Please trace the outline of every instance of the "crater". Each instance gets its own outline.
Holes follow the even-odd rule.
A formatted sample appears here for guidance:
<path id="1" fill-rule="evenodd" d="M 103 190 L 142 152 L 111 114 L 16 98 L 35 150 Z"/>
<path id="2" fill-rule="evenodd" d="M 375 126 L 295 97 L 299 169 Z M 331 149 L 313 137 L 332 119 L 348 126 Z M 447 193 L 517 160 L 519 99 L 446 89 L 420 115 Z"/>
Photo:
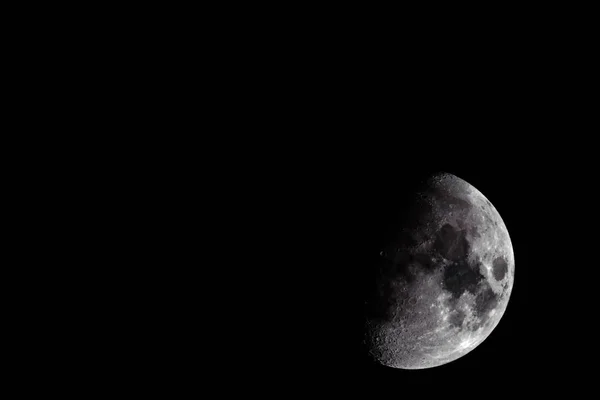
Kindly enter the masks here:
<path id="1" fill-rule="evenodd" d="M 508 266 L 506 260 L 502 257 L 497 257 L 493 262 L 493 274 L 494 278 L 498 281 L 502 280 L 506 274 L 508 270 Z"/>

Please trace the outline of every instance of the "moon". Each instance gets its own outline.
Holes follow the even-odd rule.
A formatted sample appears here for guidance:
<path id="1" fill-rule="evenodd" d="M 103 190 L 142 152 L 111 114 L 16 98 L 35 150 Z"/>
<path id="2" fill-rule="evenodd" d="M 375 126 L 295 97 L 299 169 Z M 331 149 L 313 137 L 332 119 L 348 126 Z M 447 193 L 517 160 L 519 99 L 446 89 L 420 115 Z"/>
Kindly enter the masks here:
<path id="1" fill-rule="evenodd" d="M 486 339 L 498 324 L 506 309 L 514 283 L 514 254 L 507 227 L 495 207 L 482 193 L 466 181 L 447 173 L 436 173 L 425 180 L 418 190 L 411 193 L 409 207 L 404 210 L 402 222 L 395 231 L 393 237 L 381 251 L 372 290 L 366 301 L 365 340 L 371 358 L 385 366 L 404 369 L 424 369 L 443 365 L 458 359 L 473 350 Z"/>

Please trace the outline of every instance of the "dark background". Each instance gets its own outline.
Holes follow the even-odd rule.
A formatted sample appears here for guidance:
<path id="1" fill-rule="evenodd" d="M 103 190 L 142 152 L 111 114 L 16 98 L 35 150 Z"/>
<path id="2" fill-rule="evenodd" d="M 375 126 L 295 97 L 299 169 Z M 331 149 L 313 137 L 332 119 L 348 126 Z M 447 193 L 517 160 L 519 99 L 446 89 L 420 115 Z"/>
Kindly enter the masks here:
<path id="1" fill-rule="evenodd" d="M 467 27 L 458 39 L 431 30 L 424 26 L 396 31 L 397 21 L 372 30 L 355 18 L 346 21 L 356 29 L 331 29 L 332 36 L 317 32 L 308 40 L 312 25 L 302 22 L 293 38 L 241 12 L 251 27 L 237 26 L 228 10 L 215 28 L 208 25 L 200 36 L 183 32 L 199 23 L 179 24 L 174 40 L 165 39 L 167 29 L 159 29 L 155 40 L 142 28 L 130 42 L 117 33 L 106 57 L 84 37 L 84 45 L 67 45 L 63 51 L 78 60 L 66 69 L 61 51 L 50 45 L 49 57 L 29 63 L 46 73 L 27 73 L 32 87 L 41 78 L 42 95 L 32 97 L 49 116 L 33 111 L 24 120 L 42 120 L 44 131 L 70 124 L 84 136 L 97 129 L 105 145 L 75 146 L 69 139 L 57 145 L 85 160 L 95 149 L 103 183 L 85 173 L 67 186 L 79 192 L 79 182 L 91 183 L 90 197 L 102 204 L 83 210 L 80 224 L 89 226 L 87 215 L 110 221 L 107 232 L 101 232 L 100 249 L 76 257 L 84 263 L 92 254 L 108 258 L 98 269 L 132 298 L 132 302 L 114 301 L 119 323 L 109 335 L 120 345 L 99 378 L 122 367 L 125 381 L 135 374 L 150 377 L 134 363 L 193 383 L 207 381 L 204 371 L 225 372 L 221 389 L 273 391 L 285 399 L 299 392 L 358 395 L 382 391 L 401 398 L 412 387 L 421 395 L 436 391 L 465 394 L 478 385 L 510 397 L 512 388 L 522 383 L 533 389 L 566 382 L 573 390 L 578 387 L 569 373 L 584 381 L 597 341 L 595 328 L 597 249 L 597 149 L 594 136 L 597 128 L 594 96 L 590 47 L 580 37 L 564 38 L 562 23 L 548 17 L 548 24 L 562 27 L 552 36 L 534 26 L 530 37 L 514 32 L 514 40 L 505 40 L 513 25 L 497 27 L 495 40 Z M 508 308 L 494 332 L 471 353 L 447 365 L 422 371 L 406 371 L 377 366 L 364 357 L 362 326 L 363 291 L 385 235 L 408 188 L 423 175 L 438 170 L 450 172 L 474 185 L 496 206 L 508 228 L 515 251 L 515 282 Z M 57 104 L 56 93 L 77 104 L 56 112 L 45 104 Z M 84 346 L 96 349 L 114 348 L 104 334 Z M 93 316 L 95 333 L 111 326 L 84 307 L 81 314 Z M 65 93 L 62 79 L 48 64 L 74 80 L 74 91 Z M 35 196 L 34 210 L 58 189 L 52 188 Z M 129 258 L 110 254 L 114 247 L 131 250 Z M 63 161 L 65 170 L 80 170 L 82 162 Z M 73 195 L 63 205 L 73 209 L 80 198 Z M 97 97 L 98 106 L 84 101 L 82 93 Z M 90 58 L 80 57 L 78 48 L 89 48 Z M 80 296 L 66 296 L 67 303 L 81 303 Z M 84 351 L 80 357 L 95 364 L 96 359 Z M 543 19 L 537 11 L 524 21 Z M 81 241 L 94 242 L 74 228 Z M 86 292 L 87 286 L 80 281 L 73 285 Z M 53 163 L 62 156 L 49 150 Z M 141 326 L 139 330 L 123 329 L 128 324 Z M 77 30 L 66 29 L 67 35 L 78 36 Z M 69 250 L 78 244 L 64 241 Z"/>

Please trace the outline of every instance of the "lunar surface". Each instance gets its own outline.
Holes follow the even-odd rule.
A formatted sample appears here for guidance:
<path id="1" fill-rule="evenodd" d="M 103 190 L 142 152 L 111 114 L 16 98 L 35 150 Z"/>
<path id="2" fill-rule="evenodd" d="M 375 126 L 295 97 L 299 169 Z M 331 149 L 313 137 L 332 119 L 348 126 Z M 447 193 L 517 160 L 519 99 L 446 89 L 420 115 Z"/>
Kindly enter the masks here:
<path id="1" fill-rule="evenodd" d="M 487 338 L 499 322 L 507 307 L 514 280 L 514 255 L 508 231 L 497 210 L 483 194 L 467 182 L 451 174 L 439 173 L 430 177 L 419 190 L 414 192 L 410 202 L 410 207 L 393 237 L 381 252 L 374 289 L 367 302 L 366 341 L 371 358 L 386 366 L 405 369 L 423 369 L 442 365 L 458 359 L 474 349 Z"/>

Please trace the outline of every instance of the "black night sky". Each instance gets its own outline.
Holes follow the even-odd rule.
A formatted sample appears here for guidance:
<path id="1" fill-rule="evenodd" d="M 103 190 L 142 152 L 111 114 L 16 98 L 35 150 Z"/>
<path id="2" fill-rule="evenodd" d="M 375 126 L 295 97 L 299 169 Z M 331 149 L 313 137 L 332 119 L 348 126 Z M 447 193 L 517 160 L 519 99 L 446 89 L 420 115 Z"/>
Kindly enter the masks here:
<path id="1" fill-rule="evenodd" d="M 8 179 L 21 168 L 48 179 L 47 187 L 25 177 L 21 186 L 34 189 L 23 211 L 6 208 L 24 227 L 61 251 L 61 257 L 19 237 L 29 252 L 45 256 L 39 266 L 17 259 L 16 269 L 36 277 L 39 268 L 86 295 L 72 295 L 48 279 L 49 300 L 57 296 L 79 307 L 70 313 L 42 297 L 33 299 L 41 309 L 51 304 L 48 320 L 24 313 L 22 318 L 37 322 L 23 346 L 7 342 L 27 366 L 60 373 L 60 382 L 79 383 L 70 368 L 99 379 L 88 391 L 112 382 L 131 381 L 133 391 L 166 383 L 169 391 L 181 388 L 212 394 L 206 387 L 214 383 L 218 398 L 337 399 L 398 400 L 433 398 L 543 397 L 557 386 L 568 389 L 568 398 L 579 399 L 581 383 L 597 383 L 598 312 L 599 218 L 598 73 L 594 24 L 582 20 L 585 10 L 564 17 L 562 4 L 556 16 L 544 14 L 551 5 L 539 5 L 527 15 L 519 8 L 484 30 L 499 9 L 464 13 L 465 23 L 433 8 L 418 14 L 382 10 L 365 16 L 366 6 L 338 5 L 330 12 L 296 3 L 291 10 L 248 2 L 246 7 L 227 3 L 222 13 L 203 10 L 145 17 L 146 8 L 161 15 L 163 8 L 142 7 L 121 22 L 102 21 L 99 46 L 77 27 L 62 29 L 85 45 L 63 39 L 51 41 L 41 56 L 28 44 L 10 62 L 32 53 L 25 76 L 6 75 L 21 97 L 7 101 L 23 111 L 6 135 L 23 137 L 26 158 L 8 144 Z M 514 283 L 506 311 L 491 334 L 471 352 L 445 365 L 421 370 L 392 369 L 371 361 L 364 342 L 365 301 L 384 247 L 415 184 L 436 171 L 453 174 L 474 186 L 492 203 L 506 225 L 514 250 Z M 23 351 L 39 342 L 56 352 L 39 363 Z M 77 355 L 71 362 L 52 334 L 62 334 Z M 9 364 L 33 387 L 47 388 L 27 372 Z M 41 211 L 45 216 L 31 225 L 25 217 Z M 29 294 L 8 297 L 7 310 Z M 44 29 L 32 42 L 37 43 L 53 29 Z M 64 329 L 60 314 L 75 325 Z M 147 21 L 152 30 L 128 21 Z M 449 27 L 438 28 L 436 19 L 445 20 Z M 86 294 L 96 296 L 88 310 Z M 126 25 L 127 36 L 112 26 Z M 85 21 L 96 11 L 73 18 Z M 41 125 L 27 130 L 29 120 Z M 62 219 L 73 214 L 74 225 Z"/>

